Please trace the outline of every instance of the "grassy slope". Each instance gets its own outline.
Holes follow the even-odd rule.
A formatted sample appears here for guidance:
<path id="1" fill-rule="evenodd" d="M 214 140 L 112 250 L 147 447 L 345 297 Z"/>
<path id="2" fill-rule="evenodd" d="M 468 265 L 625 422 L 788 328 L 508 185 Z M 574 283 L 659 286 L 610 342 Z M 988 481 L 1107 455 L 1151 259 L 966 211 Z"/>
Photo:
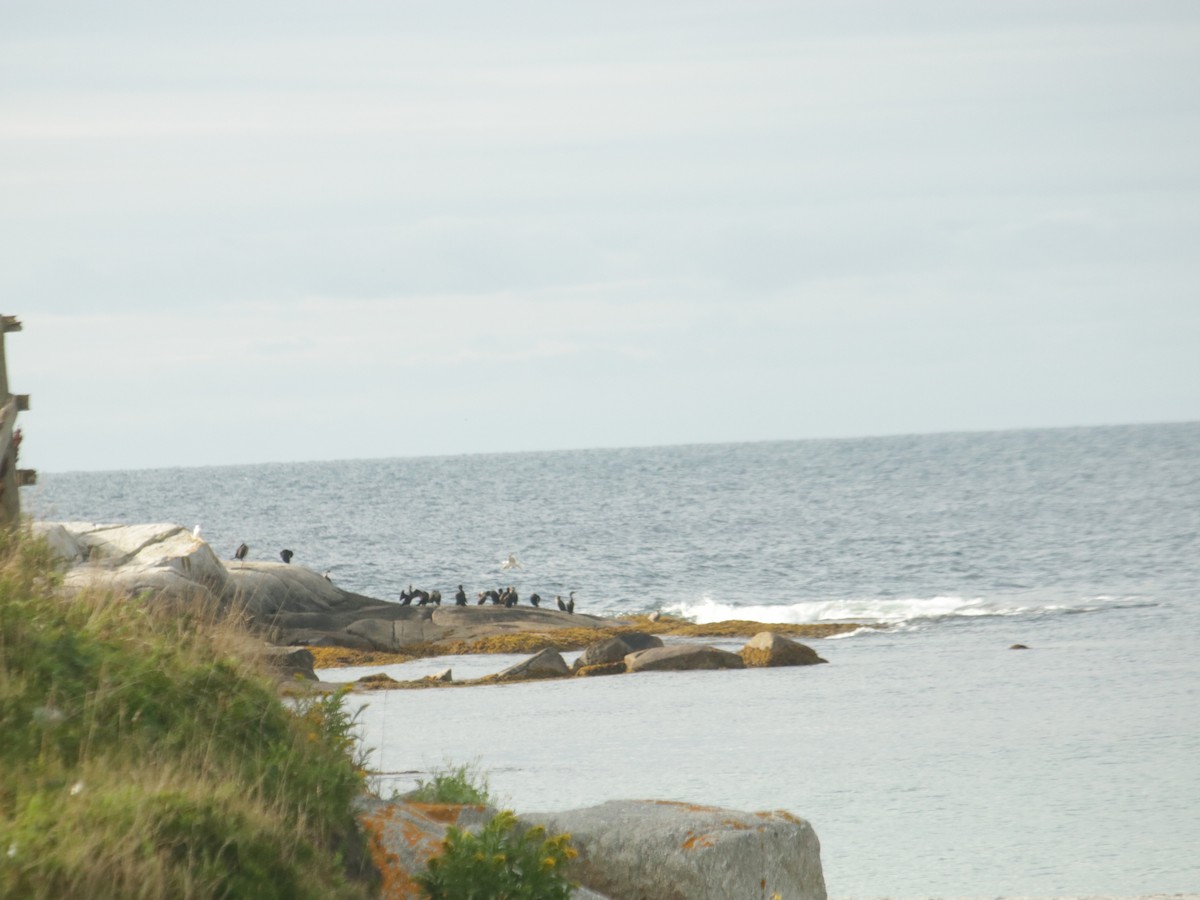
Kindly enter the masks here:
<path id="1" fill-rule="evenodd" d="M 58 575 L 45 544 L 0 530 L 0 897 L 155 897 L 358 898 L 372 895 L 371 869 L 350 805 L 363 786 L 362 772 L 340 696 L 320 696 L 284 706 L 255 642 L 233 625 L 197 612 L 97 594 L 64 599 L 54 591 Z"/>

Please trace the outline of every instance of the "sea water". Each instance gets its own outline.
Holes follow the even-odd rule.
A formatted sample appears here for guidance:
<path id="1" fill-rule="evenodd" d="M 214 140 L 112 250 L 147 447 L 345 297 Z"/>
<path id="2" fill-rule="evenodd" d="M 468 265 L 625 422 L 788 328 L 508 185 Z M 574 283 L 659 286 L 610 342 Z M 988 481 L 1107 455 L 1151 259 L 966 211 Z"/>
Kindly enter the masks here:
<path id="1" fill-rule="evenodd" d="M 742 809 L 786 809 L 812 821 L 820 840 L 831 897 L 1182 892 L 1200 890 L 1200 665 L 1195 650 L 1200 611 L 1200 423 L 773 443 L 328 462 L 121 472 L 42 474 L 40 486 L 23 489 L 23 505 L 39 519 L 196 524 L 222 557 L 245 540 L 252 558 L 275 558 L 282 548 L 347 589 L 390 600 L 409 584 L 450 594 L 508 585 L 549 598 L 574 591 L 579 610 L 604 616 L 662 610 L 704 621 L 741 617 L 766 622 L 860 621 L 881 626 L 813 644 L 831 664 L 797 669 L 677 673 L 440 691 L 371 694 L 359 721 L 383 788 L 404 787 L 439 765 L 473 762 L 490 775 L 492 789 L 517 810 L 560 809 L 622 797 L 675 799 Z M 460 679 L 499 670 L 515 657 L 457 657 L 388 668 L 400 678 L 451 668 Z M 501 568 L 511 553 L 521 566 Z"/>

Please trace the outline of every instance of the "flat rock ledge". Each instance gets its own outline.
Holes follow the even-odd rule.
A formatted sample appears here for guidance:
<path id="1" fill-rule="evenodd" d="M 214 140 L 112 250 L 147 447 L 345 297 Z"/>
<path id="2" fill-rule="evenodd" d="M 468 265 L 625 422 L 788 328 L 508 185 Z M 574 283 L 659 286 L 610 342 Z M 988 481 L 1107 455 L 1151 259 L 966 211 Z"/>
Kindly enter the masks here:
<path id="1" fill-rule="evenodd" d="M 578 854 L 568 875 L 582 886 L 573 893 L 575 900 L 720 900 L 779 897 L 788 900 L 827 900 L 817 836 L 809 823 L 785 811 L 745 812 L 669 801 L 618 800 L 583 809 L 519 815 L 522 826 L 543 826 L 549 835 L 568 833 Z M 430 804 L 363 798 L 358 816 L 375 838 L 386 867 L 385 882 L 398 890 L 388 896 L 417 897 L 411 876 L 423 870 L 429 858 L 438 852 L 448 825 L 478 832 L 496 811 L 485 807 Z M 414 893 L 403 893 L 412 884 Z"/>
<path id="2" fill-rule="evenodd" d="M 535 607 L 506 608 L 494 606 L 406 606 L 346 591 L 305 566 L 266 561 L 223 561 L 205 541 L 176 524 L 122 525 L 75 522 L 43 522 L 32 525 L 34 534 L 44 537 L 67 566 L 63 587 L 70 591 L 98 589 L 133 595 L 150 593 L 166 601 L 208 602 L 242 614 L 273 643 L 283 645 L 335 646 L 394 653 L 423 644 L 468 641 L 498 635 L 612 627 L 614 620 Z"/>

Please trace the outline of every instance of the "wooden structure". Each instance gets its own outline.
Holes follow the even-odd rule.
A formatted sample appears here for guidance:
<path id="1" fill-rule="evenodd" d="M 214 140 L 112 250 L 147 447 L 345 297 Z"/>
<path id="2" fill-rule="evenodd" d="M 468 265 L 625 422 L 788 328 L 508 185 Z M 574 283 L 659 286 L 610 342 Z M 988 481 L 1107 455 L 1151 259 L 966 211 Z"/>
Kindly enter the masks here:
<path id="1" fill-rule="evenodd" d="M 19 486 L 36 483 L 36 470 L 18 468 L 18 457 L 21 440 L 21 431 L 16 426 L 17 413 L 29 410 L 29 395 L 14 395 L 9 392 L 4 342 L 6 333 L 22 331 L 21 322 L 15 316 L 0 316 L 0 527 L 14 527 L 20 523 L 20 509 Z"/>

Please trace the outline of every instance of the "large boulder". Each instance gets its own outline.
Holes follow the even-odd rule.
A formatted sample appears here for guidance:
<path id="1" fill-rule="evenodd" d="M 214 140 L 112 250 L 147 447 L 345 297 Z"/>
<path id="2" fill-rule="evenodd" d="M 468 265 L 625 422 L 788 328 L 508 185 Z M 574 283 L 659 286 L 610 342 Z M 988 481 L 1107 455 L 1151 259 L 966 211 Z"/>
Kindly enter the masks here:
<path id="1" fill-rule="evenodd" d="M 655 636 L 638 632 L 618 635 L 588 645 L 572 665 L 571 672 L 577 672 L 581 669 L 599 666 L 609 666 L 615 663 L 623 663 L 626 656 L 639 650 L 662 646 L 662 640 Z"/>
<path id="2" fill-rule="evenodd" d="M 519 818 L 526 823 L 543 825 L 550 834 L 569 832 L 579 855 L 573 864 L 572 877 L 594 890 L 620 900 L 718 900 L 780 897 L 789 900 L 826 900 L 818 837 L 808 822 L 782 811 L 749 813 L 673 802 L 619 800 L 588 808 L 561 812 L 527 814 Z"/>
<path id="3" fill-rule="evenodd" d="M 546 648 L 528 659 L 507 668 L 496 675 L 494 680 L 503 681 L 509 681 L 564 677 L 570 674 L 570 670 L 560 654 L 552 648 Z"/>
<path id="4" fill-rule="evenodd" d="M 485 826 L 495 813 L 493 809 L 482 806 L 420 803 L 411 801 L 386 801 L 365 795 L 358 802 L 358 817 L 377 849 L 372 855 L 381 869 L 387 897 L 422 897 L 412 876 L 424 871 L 429 858 L 441 853 L 446 830 L 451 825 L 461 830 L 477 832 Z"/>
<path id="5" fill-rule="evenodd" d="M 811 648 L 772 631 L 763 631 L 751 638 L 743 647 L 740 654 L 747 667 L 801 666 L 828 663 Z"/>
<path id="6" fill-rule="evenodd" d="M 656 635 L 638 631 L 623 632 L 618 636 L 629 647 L 631 652 L 663 646 L 663 641 Z"/>
<path id="7" fill-rule="evenodd" d="M 688 644 L 669 645 L 634 652 L 625 657 L 626 670 L 630 673 L 646 671 L 668 671 L 730 669 L 740 669 L 746 666 L 739 655 L 704 644 Z"/>
<path id="8" fill-rule="evenodd" d="M 228 578 L 224 566 L 206 543 L 176 524 L 157 524 L 129 526 L 71 522 L 67 523 L 34 523 L 33 534 L 46 538 L 54 552 L 71 566 L 64 575 L 64 588 L 75 590 L 92 587 L 132 594 L 151 592 L 189 599 L 218 599 L 228 590 Z"/>
<path id="9" fill-rule="evenodd" d="M 364 796 L 357 801 L 357 815 L 375 848 L 372 856 L 381 870 L 383 885 L 382 895 L 391 898 L 416 898 L 424 896 L 414 881 L 414 876 L 425 871 L 430 858 L 441 854 L 446 831 L 451 826 L 478 834 L 497 812 L 492 807 L 414 802 L 410 800 L 385 801 L 371 796 Z M 572 900 L 612 900 L 583 886 L 572 890 Z"/>
<path id="10" fill-rule="evenodd" d="M 268 647 L 267 652 L 267 657 L 271 664 L 283 677 L 291 679 L 299 678 L 304 680 L 315 681 L 319 680 L 314 670 L 314 655 L 308 650 L 304 648 L 284 647 Z"/>

